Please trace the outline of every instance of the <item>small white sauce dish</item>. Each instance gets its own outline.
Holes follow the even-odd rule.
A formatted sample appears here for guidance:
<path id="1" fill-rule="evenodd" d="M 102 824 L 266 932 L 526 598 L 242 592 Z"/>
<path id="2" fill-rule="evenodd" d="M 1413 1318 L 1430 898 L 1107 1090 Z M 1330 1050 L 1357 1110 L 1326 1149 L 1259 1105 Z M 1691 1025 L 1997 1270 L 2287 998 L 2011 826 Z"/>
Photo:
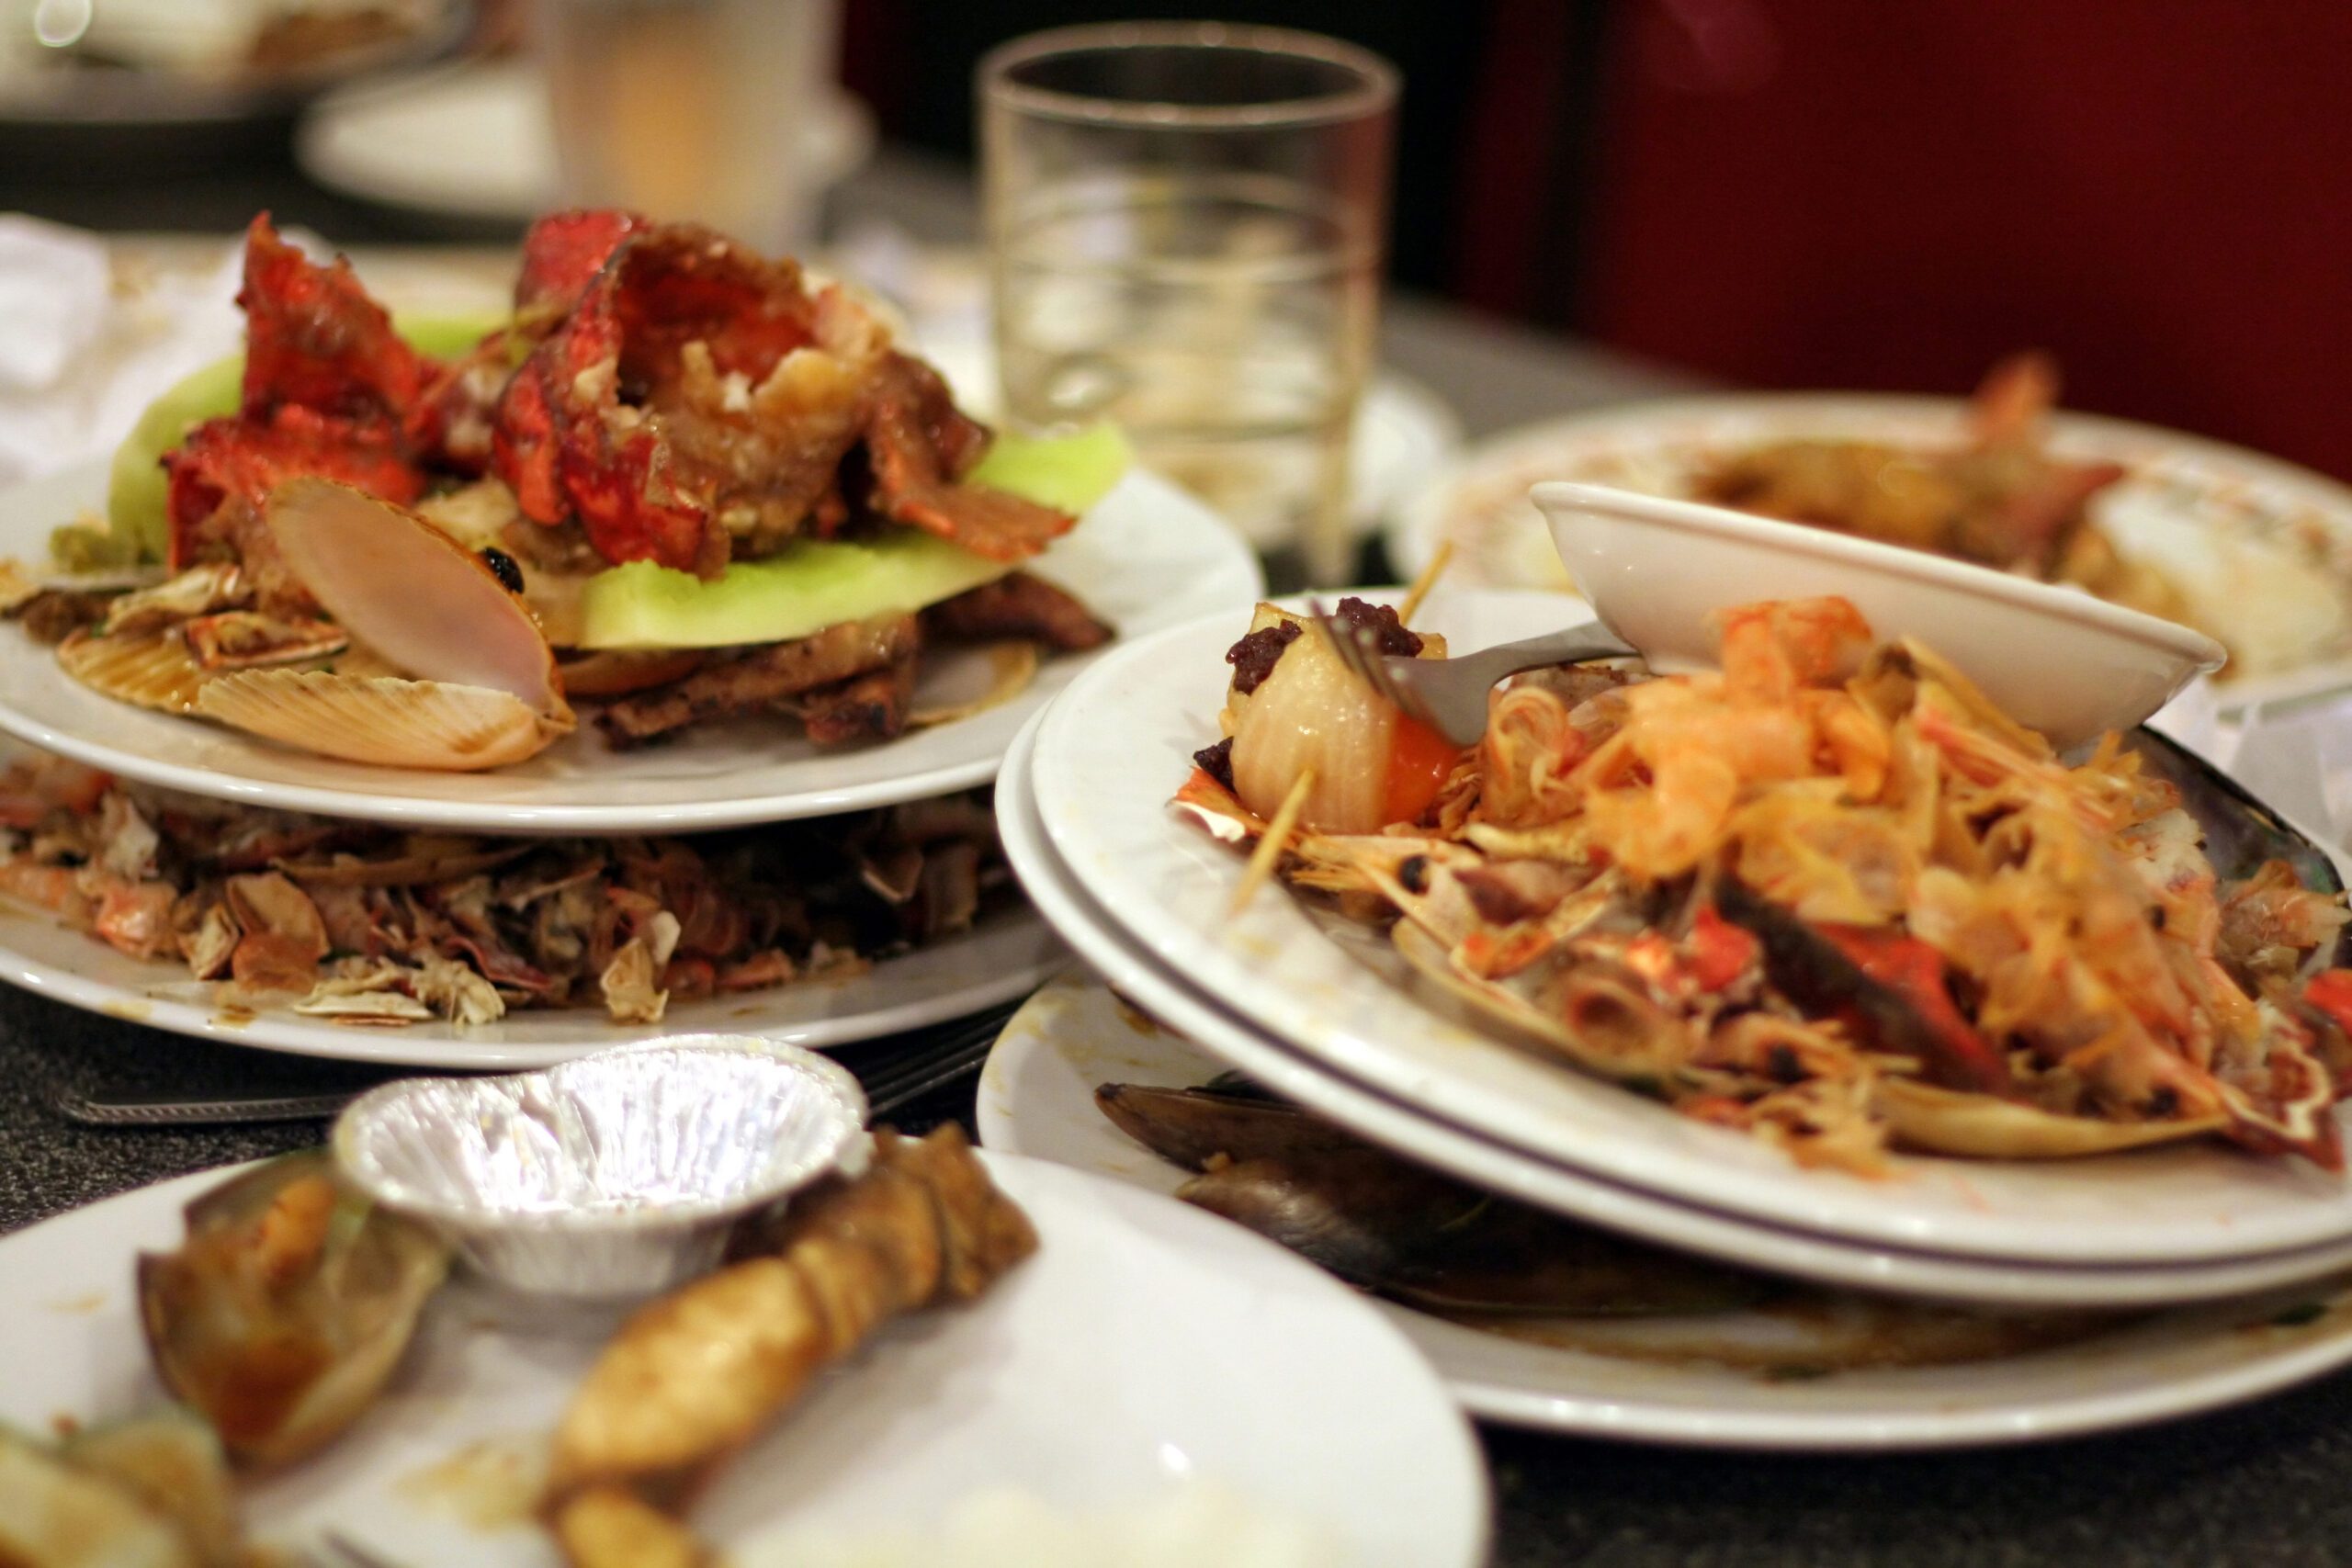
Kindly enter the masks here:
<path id="1" fill-rule="evenodd" d="M 1578 482 L 1545 481 L 1531 488 L 1562 560 L 1601 622 L 1664 671 L 1709 667 L 1714 663 L 1713 612 L 1766 599 L 1838 594 L 1853 603 L 1881 639 L 1913 637 L 1956 664 L 2004 711 L 2064 748 L 2144 721 L 2198 674 L 2217 671 L 2227 658 L 2223 646 L 2203 633 L 2066 588 L 1908 548 L 1708 505 Z"/>
<path id="2" fill-rule="evenodd" d="M 514 1292 L 582 1301 L 616 1301 L 665 1291 L 717 1264 L 734 1222 L 804 1187 L 862 1152 L 866 1103 L 855 1078 L 835 1062 L 800 1048 L 751 1036 L 687 1035 L 594 1054 L 541 1071 L 496 1077 L 400 1079 L 370 1090 L 345 1108 L 332 1132 L 332 1149 L 345 1174 L 378 1202 L 435 1226 L 477 1273 Z"/>

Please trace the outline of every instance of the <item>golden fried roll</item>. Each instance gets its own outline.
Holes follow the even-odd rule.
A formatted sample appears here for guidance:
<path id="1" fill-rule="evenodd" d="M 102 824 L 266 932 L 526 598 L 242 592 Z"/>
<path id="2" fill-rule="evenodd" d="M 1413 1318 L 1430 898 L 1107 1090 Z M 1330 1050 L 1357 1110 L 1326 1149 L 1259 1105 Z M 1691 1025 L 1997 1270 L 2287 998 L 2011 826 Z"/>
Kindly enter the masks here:
<path id="1" fill-rule="evenodd" d="M 868 1170 L 802 1195 L 764 1241 L 776 1251 L 724 1268 L 640 1310 L 626 1323 L 585 1378 L 556 1434 L 548 1495 L 559 1534 L 575 1499 L 600 1489 L 623 1489 L 663 1508 L 675 1508 L 710 1472 L 796 1400 L 816 1371 L 852 1353 L 887 1318 L 938 1302 L 968 1300 L 1035 1248 L 1035 1235 L 1025 1215 L 993 1185 L 959 1129 L 950 1125 L 918 1142 L 879 1130 Z"/>

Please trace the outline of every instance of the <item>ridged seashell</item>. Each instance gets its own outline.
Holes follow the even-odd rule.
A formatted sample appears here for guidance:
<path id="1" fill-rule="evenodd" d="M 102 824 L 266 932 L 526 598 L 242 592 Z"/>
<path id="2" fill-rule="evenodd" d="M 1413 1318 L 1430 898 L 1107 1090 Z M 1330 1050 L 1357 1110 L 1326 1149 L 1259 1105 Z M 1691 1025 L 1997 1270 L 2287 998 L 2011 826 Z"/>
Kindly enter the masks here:
<path id="1" fill-rule="evenodd" d="M 195 706 L 203 715 L 302 750 L 356 761 L 387 766 L 450 771 L 481 771 L 526 760 L 573 728 L 570 710 L 543 715 L 509 692 L 481 686 L 270 668 L 217 676 L 202 688 Z"/>
<path id="2" fill-rule="evenodd" d="M 196 662 L 207 671 L 215 671 L 317 661 L 340 653 L 349 646 L 348 634 L 332 623 L 311 618 L 285 619 L 251 611 L 228 611 L 194 617 L 182 624 L 180 633 Z"/>
<path id="3" fill-rule="evenodd" d="M 537 714 L 557 714 L 565 705 L 552 649 L 525 603 L 506 588 L 478 556 L 423 518 L 358 491 L 318 478 L 302 478 L 279 486 L 267 502 L 266 517 L 286 565 L 351 637 L 420 680 L 508 692 Z"/>
<path id="4" fill-rule="evenodd" d="M 71 677 L 106 696 L 144 707 L 182 714 L 197 711 L 198 694 L 213 678 L 198 664 L 175 632 L 167 630 L 99 636 L 85 630 L 73 633 L 57 648 L 58 663 Z"/>
<path id="5" fill-rule="evenodd" d="M 190 568 L 158 584 L 122 595 L 110 604 L 100 630 L 108 635 L 153 630 L 198 615 L 235 605 L 246 598 L 243 569 L 235 562 L 207 562 Z"/>

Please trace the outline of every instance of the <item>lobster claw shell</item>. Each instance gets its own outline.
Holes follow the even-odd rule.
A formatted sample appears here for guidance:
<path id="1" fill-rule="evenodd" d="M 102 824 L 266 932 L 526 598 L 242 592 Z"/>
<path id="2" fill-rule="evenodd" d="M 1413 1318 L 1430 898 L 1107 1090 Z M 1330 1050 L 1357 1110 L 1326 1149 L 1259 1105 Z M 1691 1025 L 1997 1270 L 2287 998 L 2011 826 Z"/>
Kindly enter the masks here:
<path id="1" fill-rule="evenodd" d="M 533 615 L 478 556 L 433 525 L 398 506 L 331 480 L 304 477 L 281 485 L 269 498 L 266 517 L 286 565 L 364 652 L 401 673 L 397 676 L 339 671 L 252 670 L 217 676 L 197 695 L 197 711 L 233 727 L 323 755 L 384 766 L 444 771 L 481 771 L 525 761 L 575 728 L 551 648 Z"/>

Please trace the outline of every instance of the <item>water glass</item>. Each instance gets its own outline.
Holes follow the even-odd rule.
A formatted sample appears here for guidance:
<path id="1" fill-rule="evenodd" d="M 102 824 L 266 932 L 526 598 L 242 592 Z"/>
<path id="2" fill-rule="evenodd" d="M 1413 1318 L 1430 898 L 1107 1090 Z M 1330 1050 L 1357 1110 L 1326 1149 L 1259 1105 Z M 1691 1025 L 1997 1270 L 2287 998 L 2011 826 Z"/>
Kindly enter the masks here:
<path id="1" fill-rule="evenodd" d="M 564 205 L 629 208 L 660 220 L 695 220 L 772 254 L 798 248 L 811 238 L 820 194 L 798 156 L 804 120 L 834 73 L 840 0 L 538 0 L 534 17 L 535 41 L 548 73 Z"/>
<path id="2" fill-rule="evenodd" d="M 1250 537 L 1280 586 L 1334 585 L 1353 575 L 1348 481 L 1351 427 L 1374 358 L 1398 73 L 1376 54 L 1335 39 L 1279 28 L 1206 22 L 1080 26 L 1035 34 L 996 49 L 979 63 L 979 129 L 996 353 L 1006 410 L 1018 426 L 1051 431 L 1109 417 L 1123 425 L 1148 465 L 1195 491 Z"/>

